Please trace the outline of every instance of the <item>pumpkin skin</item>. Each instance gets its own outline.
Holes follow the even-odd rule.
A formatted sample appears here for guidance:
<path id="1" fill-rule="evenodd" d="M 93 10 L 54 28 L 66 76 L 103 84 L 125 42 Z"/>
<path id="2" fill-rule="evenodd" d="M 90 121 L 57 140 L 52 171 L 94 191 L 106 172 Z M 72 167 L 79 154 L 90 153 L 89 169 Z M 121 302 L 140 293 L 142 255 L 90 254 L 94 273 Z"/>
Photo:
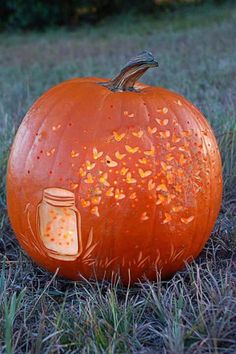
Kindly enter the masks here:
<path id="1" fill-rule="evenodd" d="M 156 270 L 160 270 L 162 278 L 166 278 L 184 266 L 185 262 L 197 257 L 208 239 L 216 220 L 220 208 L 222 193 L 222 175 L 220 154 L 213 132 L 203 115 L 188 101 L 180 95 L 160 87 L 147 86 L 139 83 L 134 86 L 139 92 L 113 92 L 101 84 L 110 80 L 100 78 L 77 78 L 59 84 L 42 95 L 33 105 L 26 115 L 16 135 L 9 158 L 7 178 L 7 199 L 9 216 L 15 233 L 21 245 L 32 258 L 43 267 L 64 277 L 75 280 L 80 278 L 112 279 L 118 272 L 124 284 L 132 283 L 140 279 L 156 280 Z M 78 256 L 74 259 L 56 259 L 49 254 L 40 236 L 38 220 L 38 209 L 43 197 L 43 191 L 48 188 L 57 188 L 70 191 L 74 194 L 76 207 L 81 219 L 81 230 Z M 58 235 L 53 235 L 56 244 Z"/>

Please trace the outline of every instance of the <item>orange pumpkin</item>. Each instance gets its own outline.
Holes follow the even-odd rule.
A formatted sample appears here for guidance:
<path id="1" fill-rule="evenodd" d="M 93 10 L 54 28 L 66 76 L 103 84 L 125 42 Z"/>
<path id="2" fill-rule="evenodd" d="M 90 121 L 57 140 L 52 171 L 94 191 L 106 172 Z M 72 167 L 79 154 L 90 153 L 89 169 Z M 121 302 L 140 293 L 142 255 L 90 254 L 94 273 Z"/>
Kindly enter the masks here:
<path id="1" fill-rule="evenodd" d="M 62 83 L 52 88 L 41 96 L 27 113 L 17 133 L 9 159 L 7 179 L 7 196 L 9 216 L 14 230 L 21 245 L 38 264 L 53 272 L 58 268 L 60 275 L 72 279 L 89 278 L 110 279 L 118 272 L 125 284 L 142 278 L 155 279 L 157 270 L 161 271 L 162 277 L 167 277 L 183 267 L 185 262 L 198 256 L 210 235 L 219 211 L 222 193 L 222 175 L 220 155 L 213 132 L 202 114 L 184 97 L 163 88 L 144 85 L 135 81 L 149 68 L 158 66 L 150 52 L 143 52 L 129 62 L 114 80 L 95 78 L 77 78 Z"/>

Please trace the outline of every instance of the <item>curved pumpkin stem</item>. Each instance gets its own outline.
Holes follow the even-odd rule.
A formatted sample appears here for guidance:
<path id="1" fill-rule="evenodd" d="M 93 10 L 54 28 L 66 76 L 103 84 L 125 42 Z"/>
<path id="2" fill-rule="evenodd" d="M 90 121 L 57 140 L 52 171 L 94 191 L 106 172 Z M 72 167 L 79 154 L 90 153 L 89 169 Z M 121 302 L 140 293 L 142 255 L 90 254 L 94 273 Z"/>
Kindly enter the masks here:
<path id="1" fill-rule="evenodd" d="M 105 83 L 100 84 L 106 87 L 112 91 L 135 91 L 134 86 L 135 82 L 150 68 L 158 66 L 158 62 L 154 58 L 151 52 L 143 51 L 138 55 L 130 60 L 115 78 Z"/>

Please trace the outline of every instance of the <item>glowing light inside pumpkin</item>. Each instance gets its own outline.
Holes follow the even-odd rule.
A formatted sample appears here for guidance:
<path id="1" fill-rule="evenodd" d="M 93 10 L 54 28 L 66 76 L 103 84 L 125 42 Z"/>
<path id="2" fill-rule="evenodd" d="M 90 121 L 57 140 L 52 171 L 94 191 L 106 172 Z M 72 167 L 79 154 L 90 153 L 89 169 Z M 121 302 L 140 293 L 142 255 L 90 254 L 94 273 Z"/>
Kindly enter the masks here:
<path id="1" fill-rule="evenodd" d="M 179 130 L 179 132 L 167 130 L 159 130 L 169 124 L 169 119 L 161 116 L 168 113 L 168 108 L 164 107 L 156 110 L 161 115 L 155 118 L 156 125 L 149 125 L 144 129 L 135 130 L 131 129 L 126 131 L 112 130 L 112 137 L 106 140 L 110 143 L 119 144 L 119 149 L 112 152 L 104 149 L 99 149 L 97 145 L 91 148 L 83 145 L 83 149 L 88 151 L 86 160 L 78 169 L 77 174 L 82 178 L 80 202 L 83 208 L 89 208 L 92 215 L 99 217 L 100 213 L 98 207 L 99 203 L 104 203 L 103 198 L 115 199 L 118 207 L 126 197 L 132 201 L 138 202 L 137 197 L 138 193 L 145 189 L 150 192 L 149 198 L 156 206 L 172 204 L 174 200 L 181 201 L 176 197 L 182 193 L 181 179 L 188 178 L 181 167 L 188 163 L 191 156 L 189 139 L 192 135 L 192 130 Z M 185 209 L 180 205 L 172 205 L 169 213 L 165 213 L 163 217 L 163 224 L 169 223 L 173 217 L 172 213 L 180 213 Z M 135 146 L 132 142 L 132 137 L 142 140 L 151 135 L 154 143 L 148 149 L 148 145 Z M 196 171 L 194 175 L 195 181 L 194 189 L 195 193 L 199 193 L 202 187 L 196 183 L 201 183 L 200 171 Z M 131 186 L 130 193 L 126 196 L 120 187 L 120 183 L 126 183 Z M 77 190 L 79 183 L 74 181 L 69 181 L 69 186 L 71 190 Z M 76 158 L 80 156 L 80 152 L 75 149 L 70 152 L 71 158 Z M 187 218 L 183 217 L 179 220 L 186 225 L 192 221 L 191 217 Z M 84 196 L 83 194 L 83 183 L 91 187 Z M 57 151 L 53 148 L 45 152 L 47 156 L 53 155 Z M 145 210 L 139 220 L 144 221 L 149 219 Z M 129 165 L 133 160 L 132 154 L 137 162 L 131 164 L 136 167 L 129 171 Z M 130 118 L 134 116 L 133 112 L 124 111 L 124 115 Z M 62 127 L 59 124 L 51 129 L 55 132 Z M 160 155 L 156 162 L 153 159 L 157 153 Z M 126 143 L 123 145 L 120 144 L 124 138 Z M 176 101 L 176 104 L 182 105 L 181 101 Z M 114 181 L 114 174 L 119 178 Z M 134 193 L 132 185 L 137 188 Z M 135 208 L 135 204 L 131 204 L 132 208 Z M 77 168 L 73 162 L 73 168 Z M 178 148 L 179 154 L 175 153 Z M 175 145 L 181 142 L 181 145 Z M 151 179 L 147 178 L 153 175 Z M 175 125 L 178 126 L 177 120 Z"/>
<path id="2" fill-rule="evenodd" d="M 141 130 L 137 131 L 139 132 L 132 132 L 132 135 L 138 138 L 141 138 L 143 136 L 144 132 Z"/>
<path id="3" fill-rule="evenodd" d="M 52 130 L 55 131 L 56 131 L 61 128 L 61 127 L 60 123 L 59 125 L 55 126 L 52 127 Z"/>

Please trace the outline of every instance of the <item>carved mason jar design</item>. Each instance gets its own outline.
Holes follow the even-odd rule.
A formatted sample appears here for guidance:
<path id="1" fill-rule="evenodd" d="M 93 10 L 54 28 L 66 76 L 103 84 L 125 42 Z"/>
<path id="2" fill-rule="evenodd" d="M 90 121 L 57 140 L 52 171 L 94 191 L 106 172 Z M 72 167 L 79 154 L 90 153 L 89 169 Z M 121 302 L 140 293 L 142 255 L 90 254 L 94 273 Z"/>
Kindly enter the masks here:
<path id="1" fill-rule="evenodd" d="M 74 260 L 81 252 L 81 223 L 79 211 L 75 208 L 75 198 L 73 192 L 60 188 L 46 188 L 43 193 L 43 198 L 38 208 L 38 224 L 40 237 L 49 255 L 54 258 L 65 260 Z"/>

